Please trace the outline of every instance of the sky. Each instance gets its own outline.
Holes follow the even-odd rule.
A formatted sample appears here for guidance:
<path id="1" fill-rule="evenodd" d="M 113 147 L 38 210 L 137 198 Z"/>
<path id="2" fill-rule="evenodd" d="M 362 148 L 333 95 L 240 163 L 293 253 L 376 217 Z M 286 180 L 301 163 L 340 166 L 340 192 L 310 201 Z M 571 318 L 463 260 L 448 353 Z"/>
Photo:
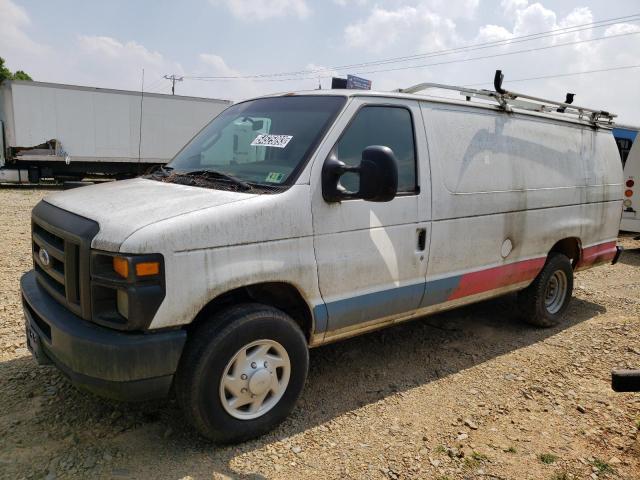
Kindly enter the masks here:
<path id="1" fill-rule="evenodd" d="M 640 17 L 613 21 L 598 28 L 581 28 L 560 34 L 559 29 L 640 14 L 640 0 L 429 0 L 219 0 L 0 0 L 0 53 L 11 70 L 24 69 L 34 80 L 121 89 L 140 90 L 144 68 L 146 92 L 170 93 L 170 82 L 162 77 L 173 74 L 186 77 L 175 85 L 177 94 L 238 100 L 267 93 L 329 88 L 331 76 L 359 75 L 371 80 L 373 89 L 386 91 L 422 82 L 432 82 L 490 88 L 496 68 L 505 72 L 505 89 L 561 100 L 567 91 L 576 93 L 575 104 L 617 112 L 619 123 L 640 124 Z M 373 65 L 359 64 L 428 53 L 416 59 Z M 522 81 L 518 80 L 612 69 L 618 70 Z M 522 36 L 557 30 L 545 38 L 526 39 Z M 251 78 L 247 76 L 292 72 L 304 72 L 292 75 Z M 490 42 L 502 42 L 489 48 L 459 49 Z M 193 77 L 222 77 L 246 78 L 198 79 Z"/>

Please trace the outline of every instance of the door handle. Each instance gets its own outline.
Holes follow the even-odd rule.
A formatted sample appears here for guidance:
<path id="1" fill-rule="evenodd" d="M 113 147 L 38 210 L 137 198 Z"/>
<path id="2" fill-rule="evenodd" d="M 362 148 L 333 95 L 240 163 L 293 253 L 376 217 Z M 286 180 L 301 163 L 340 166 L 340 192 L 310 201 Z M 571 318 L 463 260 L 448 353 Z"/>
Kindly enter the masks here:
<path id="1" fill-rule="evenodd" d="M 417 246 L 419 251 L 424 251 L 426 246 L 426 229 L 422 228 L 421 228 L 417 230 L 418 239 L 417 237 Z"/>

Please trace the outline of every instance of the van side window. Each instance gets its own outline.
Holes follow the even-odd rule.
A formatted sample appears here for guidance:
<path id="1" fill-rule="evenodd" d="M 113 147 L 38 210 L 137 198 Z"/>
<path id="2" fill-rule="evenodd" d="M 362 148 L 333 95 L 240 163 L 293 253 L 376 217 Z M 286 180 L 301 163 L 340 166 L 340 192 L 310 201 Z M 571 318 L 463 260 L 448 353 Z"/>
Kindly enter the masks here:
<path id="1" fill-rule="evenodd" d="M 336 145 L 335 150 L 338 159 L 350 166 L 356 166 L 360 163 L 362 151 L 367 147 L 373 145 L 387 146 L 393 150 L 398 162 L 398 192 L 413 192 L 417 191 L 416 178 L 416 159 L 412 119 L 409 110 L 402 107 L 380 106 L 367 106 L 360 109 Z M 341 184 L 350 191 L 357 191 L 359 187 L 359 180 L 357 174 L 347 173 L 341 177 Z"/>

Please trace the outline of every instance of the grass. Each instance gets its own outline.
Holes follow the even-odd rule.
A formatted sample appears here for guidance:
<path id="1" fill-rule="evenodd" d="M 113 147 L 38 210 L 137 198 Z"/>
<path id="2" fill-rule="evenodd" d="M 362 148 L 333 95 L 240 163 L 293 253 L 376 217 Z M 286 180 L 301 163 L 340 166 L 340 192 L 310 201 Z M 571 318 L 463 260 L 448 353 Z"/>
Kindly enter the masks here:
<path id="1" fill-rule="evenodd" d="M 476 460 L 471 457 L 465 457 L 464 460 L 463 464 L 464 468 L 468 469 L 472 469 L 478 467 L 480 463 L 480 462 Z"/>
<path id="2" fill-rule="evenodd" d="M 505 450 L 505 452 L 510 453 L 517 453 L 517 449 L 516 451 L 515 447 L 511 446 L 509 448 Z"/>
<path id="3" fill-rule="evenodd" d="M 571 478 L 567 472 L 566 471 L 562 471 L 555 474 L 551 477 L 551 480 L 568 480 Z"/>
<path id="4" fill-rule="evenodd" d="M 463 462 L 466 469 L 472 469 L 477 467 L 484 462 L 488 461 L 488 457 L 481 453 L 473 451 L 469 457 L 465 457 Z"/>
<path id="5" fill-rule="evenodd" d="M 611 473 L 613 472 L 613 468 L 606 462 L 596 457 L 592 462 L 593 466 L 597 468 L 600 473 Z"/>
<path id="6" fill-rule="evenodd" d="M 471 456 L 473 459 L 479 462 L 484 462 L 488 460 L 488 457 L 485 455 L 481 453 L 473 451 Z"/>
<path id="7" fill-rule="evenodd" d="M 446 449 L 443 445 L 439 444 L 441 445 L 436 446 L 434 450 L 435 450 L 436 453 L 446 453 L 447 450 Z"/>
<path id="8" fill-rule="evenodd" d="M 558 459 L 559 458 L 555 455 L 550 453 L 543 453 L 539 455 L 539 457 L 540 461 L 545 464 L 551 464 L 555 463 Z"/>

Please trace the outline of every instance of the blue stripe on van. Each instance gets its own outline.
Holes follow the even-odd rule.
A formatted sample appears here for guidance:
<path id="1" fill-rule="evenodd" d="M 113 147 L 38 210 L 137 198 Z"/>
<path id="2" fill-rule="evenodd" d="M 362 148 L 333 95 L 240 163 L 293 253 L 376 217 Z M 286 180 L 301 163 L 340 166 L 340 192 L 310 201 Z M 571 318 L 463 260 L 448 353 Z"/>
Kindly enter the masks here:
<path id="1" fill-rule="evenodd" d="M 327 303 L 327 310 L 331 325 L 331 330 L 339 329 L 387 316 L 415 310 L 418 305 L 424 291 L 425 283 L 420 283 L 357 296 Z"/>
<path id="2" fill-rule="evenodd" d="M 444 278 L 427 282 L 425 286 L 425 291 L 419 307 L 422 308 L 446 302 L 459 286 L 463 275 L 451 276 L 453 277 Z"/>
<path id="3" fill-rule="evenodd" d="M 313 313 L 315 318 L 315 333 L 322 333 L 329 328 L 328 320 L 330 317 L 330 330 L 336 330 L 387 316 L 396 315 L 412 311 L 419 308 L 445 302 L 459 285 L 462 275 L 451 277 L 418 284 L 410 285 L 338 300 L 327 304 L 314 307 Z"/>

